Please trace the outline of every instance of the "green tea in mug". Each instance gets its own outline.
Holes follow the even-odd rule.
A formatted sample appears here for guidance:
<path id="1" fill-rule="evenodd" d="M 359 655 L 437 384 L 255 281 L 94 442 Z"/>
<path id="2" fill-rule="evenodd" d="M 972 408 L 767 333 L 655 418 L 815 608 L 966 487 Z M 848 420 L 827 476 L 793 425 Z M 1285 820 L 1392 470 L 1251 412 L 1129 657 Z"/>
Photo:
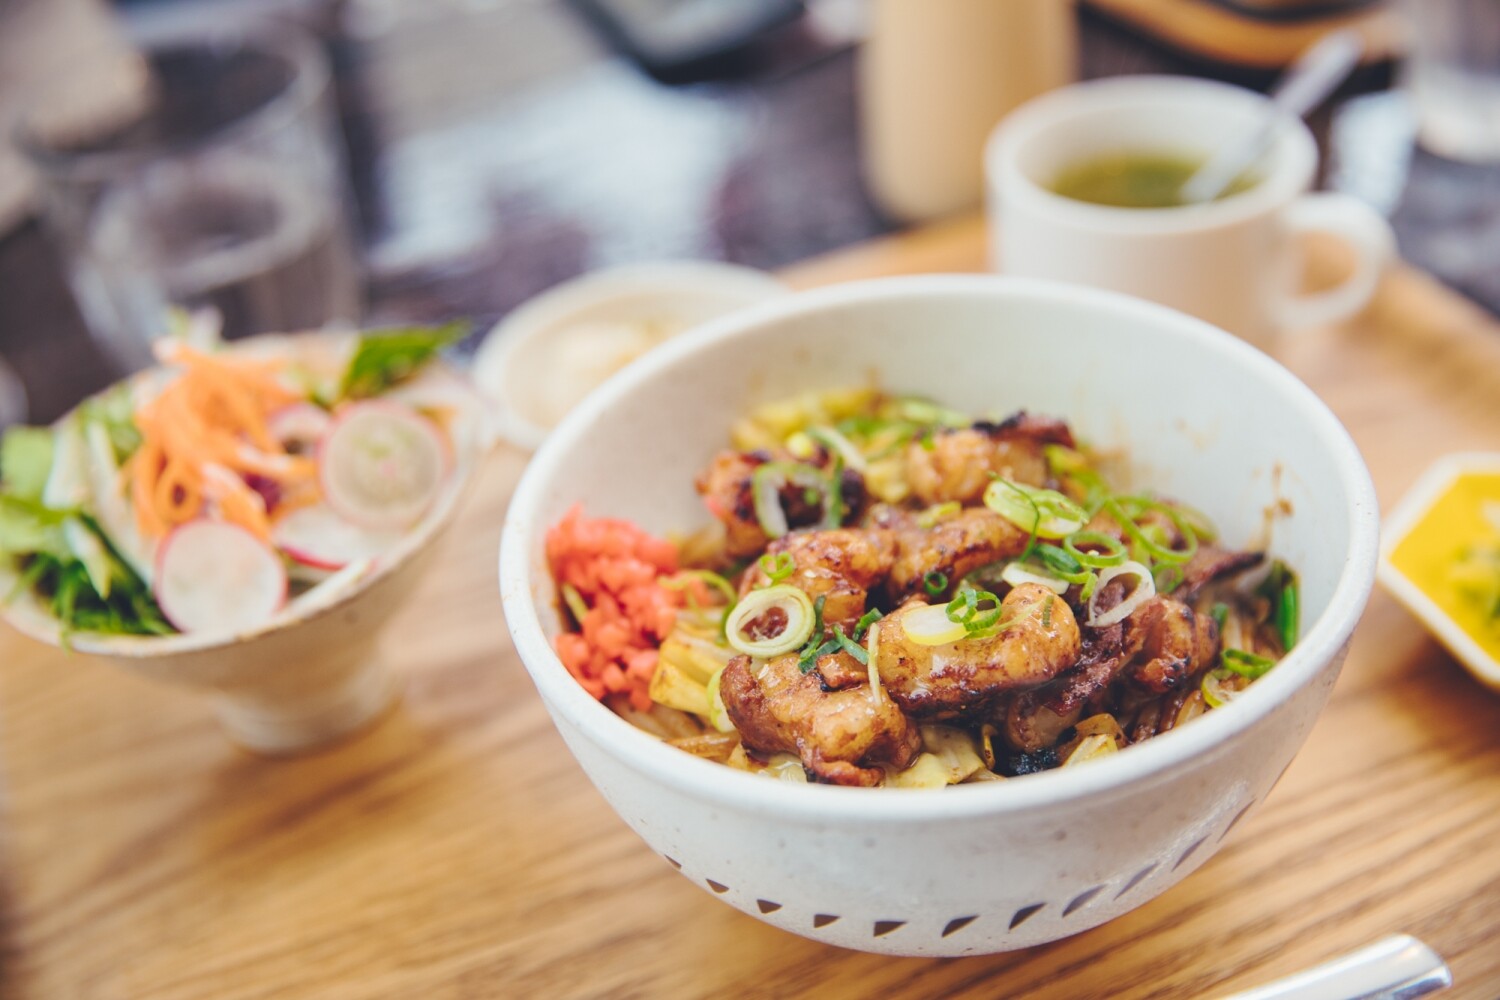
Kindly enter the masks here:
<path id="1" fill-rule="evenodd" d="M 1179 193 L 1185 182 L 1205 164 L 1205 157 L 1184 153 L 1137 151 L 1124 151 L 1097 155 L 1074 163 L 1060 172 L 1049 187 L 1054 193 L 1076 200 L 1107 206 L 1130 208 L 1169 208 L 1184 205 Z M 1246 172 L 1230 184 L 1216 201 L 1242 192 L 1253 186 L 1258 178 Z"/>

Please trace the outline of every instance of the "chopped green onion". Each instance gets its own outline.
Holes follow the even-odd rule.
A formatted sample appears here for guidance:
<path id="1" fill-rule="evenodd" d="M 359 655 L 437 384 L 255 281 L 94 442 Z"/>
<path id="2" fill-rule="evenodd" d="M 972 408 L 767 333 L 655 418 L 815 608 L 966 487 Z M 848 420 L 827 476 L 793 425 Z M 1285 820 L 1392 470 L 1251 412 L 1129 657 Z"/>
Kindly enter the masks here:
<path id="1" fill-rule="evenodd" d="M 1050 628 L 1052 619 L 1052 608 L 1055 597 L 1048 597 L 1044 605 L 1041 619 L 1041 623 L 1044 628 Z"/>
<path id="2" fill-rule="evenodd" d="M 1221 657 L 1225 669 L 1251 680 L 1259 679 L 1274 666 L 1277 661 L 1242 650 L 1232 648 L 1223 650 Z"/>
<path id="3" fill-rule="evenodd" d="M 1034 554 L 1048 569 L 1060 574 L 1079 574 L 1083 572 L 1085 566 L 1074 555 L 1057 546 L 1049 545 L 1038 545 Z"/>
<path id="4" fill-rule="evenodd" d="M 998 623 L 1003 612 L 1000 599 L 990 592 L 964 589 L 947 605 L 946 612 L 949 621 L 962 625 L 967 633 L 972 636 L 985 631 Z M 979 604 L 990 603 L 994 607 L 987 609 L 980 609 Z"/>
<path id="5" fill-rule="evenodd" d="M 734 649 L 749 656 L 766 658 L 781 655 L 797 649 L 813 634 L 816 612 L 813 603 L 803 591 L 795 587 L 779 584 L 750 592 L 738 603 L 725 621 L 726 639 Z M 773 609 L 778 609 L 786 616 L 786 624 L 777 635 L 762 639 L 748 638 L 743 631 L 746 626 Z"/>
<path id="6" fill-rule="evenodd" d="M 953 428 L 968 427 L 972 422 L 966 415 L 940 405 L 930 400 L 916 396 L 906 396 L 893 399 L 887 408 L 893 417 L 922 425 L 935 425 Z"/>
<path id="7" fill-rule="evenodd" d="M 1153 575 L 1157 593 L 1169 594 L 1180 586 L 1184 579 L 1184 572 L 1180 565 L 1166 563 L 1154 568 Z"/>
<path id="8" fill-rule="evenodd" d="M 861 472 L 865 471 L 866 459 L 856 446 L 835 428 L 821 425 L 808 428 L 806 434 L 813 440 L 823 445 L 831 455 L 836 455 L 849 467 Z"/>
<path id="9" fill-rule="evenodd" d="M 1089 615 L 1085 623 L 1088 627 L 1103 628 L 1123 620 L 1132 614 L 1156 593 L 1154 576 L 1148 568 L 1139 562 L 1131 561 L 1099 571 L 1097 586 L 1101 587 L 1119 576 L 1134 576 L 1137 580 L 1136 586 L 1115 606 L 1106 612 L 1099 612 L 1090 598 L 1087 608 Z"/>
<path id="10" fill-rule="evenodd" d="M 1017 526 L 1027 530 L 1036 537 L 1048 539 L 1061 539 L 1083 528 L 1088 518 L 1084 510 L 1067 497 L 1057 491 L 1015 483 L 1002 478 L 996 478 L 987 487 L 984 494 L 985 505 Z"/>
<path id="11" fill-rule="evenodd" d="M 1220 633 L 1224 630 L 1230 610 L 1229 606 L 1222 602 L 1216 602 L 1211 609 L 1211 615 L 1215 622 Z"/>
<path id="12" fill-rule="evenodd" d="M 1297 575 L 1283 562 L 1278 560 L 1273 563 L 1265 580 L 1256 588 L 1256 592 L 1267 599 L 1271 607 L 1271 619 L 1282 642 L 1284 651 L 1290 651 L 1299 637 L 1300 621 L 1300 596 Z"/>
<path id="13" fill-rule="evenodd" d="M 957 601 L 944 605 L 917 606 L 901 610 L 898 619 L 907 638 L 918 645 L 930 646 L 945 645 L 958 641 L 968 636 L 968 632 L 963 623 L 951 619 L 948 612 Z"/>
<path id="14" fill-rule="evenodd" d="M 678 572 L 672 576 L 661 579 L 661 584 L 672 589 L 687 589 L 693 580 L 699 580 L 720 593 L 725 599 L 726 603 L 732 605 L 738 600 L 738 593 L 728 579 L 716 572 L 700 569 L 686 569 Z"/>
<path id="15" fill-rule="evenodd" d="M 802 674 L 808 673 L 814 666 L 819 655 L 819 646 L 821 642 L 824 628 L 823 623 L 823 610 L 827 595 L 819 595 L 813 603 L 814 616 L 813 621 L 813 627 L 806 645 L 802 648 L 799 654 L 799 668 Z"/>
<path id="16" fill-rule="evenodd" d="M 1197 551 L 1198 539 L 1194 530 L 1184 517 L 1171 506 L 1148 497 L 1114 497 L 1105 501 L 1103 508 L 1120 526 L 1129 538 L 1149 555 L 1154 562 L 1187 563 Z M 1149 534 L 1133 519 L 1155 509 L 1165 514 L 1181 534 L 1185 548 L 1175 550 L 1165 544 L 1161 531 L 1153 531 Z M 1132 515 L 1127 510 L 1127 506 L 1136 512 Z"/>
<path id="17" fill-rule="evenodd" d="M 722 696 L 721 685 L 724 666 L 720 666 L 711 676 L 706 687 L 707 700 L 709 705 L 708 719 L 715 729 L 722 733 L 735 732 L 735 726 L 729 717 Z"/>
<path id="18" fill-rule="evenodd" d="M 1295 576 L 1283 589 L 1281 605 L 1278 609 L 1277 626 L 1281 636 L 1284 651 L 1290 651 L 1298 640 L 1300 627 L 1300 604 L 1299 587 Z"/>
<path id="19" fill-rule="evenodd" d="M 1123 563 L 1128 558 L 1125 546 L 1116 538 L 1103 532 L 1092 530 L 1084 530 L 1073 533 L 1062 540 L 1062 548 L 1084 566 L 1099 569 L 1105 568 Z M 1098 547 L 1104 551 L 1098 552 L 1083 548 L 1083 546 Z"/>
<path id="20" fill-rule="evenodd" d="M 581 627 L 589 608 L 579 592 L 571 584 L 563 583 L 560 587 L 560 591 L 567 608 L 577 624 Z"/>
<path id="21" fill-rule="evenodd" d="M 833 629 L 833 637 L 839 647 L 863 665 L 868 666 L 869 662 L 869 657 L 865 648 L 846 635 L 841 626 L 835 625 Z"/>
<path id="22" fill-rule="evenodd" d="M 868 629 L 884 616 L 878 608 L 871 608 L 857 621 L 852 636 L 855 641 L 861 641 L 866 634 Z"/>
<path id="23" fill-rule="evenodd" d="M 1045 587 L 1059 595 L 1066 593 L 1069 586 L 1069 581 L 1033 565 L 1016 560 L 1006 565 L 1001 575 L 1003 581 L 1013 587 L 1025 584 L 1033 584 Z"/>
<path id="24" fill-rule="evenodd" d="M 924 530 L 929 530 L 941 521 L 962 511 L 962 505 L 955 501 L 950 501 L 931 506 L 916 515 L 916 525 Z"/>
<path id="25" fill-rule="evenodd" d="M 796 570 L 796 560 L 789 552 L 779 552 L 774 555 L 767 553 L 761 556 L 757 563 L 769 580 L 769 585 L 778 584 L 790 576 Z"/>
<path id="26" fill-rule="evenodd" d="M 837 527 L 842 519 L 842 506 L 837 478 L 832 481 L 822 473 L 809 465 L 793 462 L 772 462 L 758 466 L 752 475 L 752 499 L 757 521 L 769 538 L 780 538 L 788 533 L 789 527 L 785 511 L 781 506 L 780 491 L 788 485 L 801 488 L 808 503 L 824 503 L 824 527 Z M 839 476 L 841 469 L 836 460 L 834 475 Z"/>
<path id="27" fill-rule="evenodd" d="M 949 582 L 946 574 L 940 571 L 930 571 L 923 578 L 923 587 L 927 594 L 932 597 L 939 596 L 946 591 Z"/>
<path id="28" fill-rule="evenodd" d="M 828 474 L 826 485 L 826 501 L 822 526 L 828 529 L 841 527 L 846 511 L 842 493 L 844 462 L 842 456 L 836 454 Z"/>
<path id="29" fill-rule="evenodd" d="M 1242 689 L 1228 686 L 1228 682 L 1234 681 L 1235 675 L 1226 669 L 1216 669 L 1205 674 L 1200 686 L 1205 701 L 1210 708 L 1219 708 L 1231 701 L 1242 693 Z"/>

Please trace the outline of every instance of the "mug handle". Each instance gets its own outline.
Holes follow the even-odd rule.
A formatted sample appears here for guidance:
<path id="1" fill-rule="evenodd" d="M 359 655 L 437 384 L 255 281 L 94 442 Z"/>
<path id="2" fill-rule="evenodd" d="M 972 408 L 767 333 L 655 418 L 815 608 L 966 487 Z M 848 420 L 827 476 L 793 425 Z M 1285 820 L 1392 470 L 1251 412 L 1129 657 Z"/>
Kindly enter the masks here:
<path id="1" fill-rule="evenodd" d="M 1396 257 L 1394 233 L 1386 219 L 1363 201 L 1342 193 L 1321 192 L 1305 195 L 1288 206 L 1283 215 L 1283 223 L 1291 236 L 1312 232 L 1326 233 L 1342 238 L 1355 252 L 1355 266 L 1348 278 L 1333 288 L 1309 294 L 1283 293 L 1278 309 L 1278 324 L 1284 328 L 1303 328 L 1338 322 L 1357 314 L 1373 298 L 1385 269 Z"/>

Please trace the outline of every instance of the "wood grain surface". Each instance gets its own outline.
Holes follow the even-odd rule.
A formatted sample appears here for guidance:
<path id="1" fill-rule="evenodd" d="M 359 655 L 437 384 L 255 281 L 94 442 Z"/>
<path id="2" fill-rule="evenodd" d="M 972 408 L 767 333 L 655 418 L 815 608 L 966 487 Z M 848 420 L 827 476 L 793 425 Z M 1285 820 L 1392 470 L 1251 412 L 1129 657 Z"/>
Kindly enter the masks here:
<path id="1" fill-rule="evenodd" d="M 1500 706 L 1387 597 L 1374 596 L 1331 704 L 1281 785 L 1198 874 L 1125 918 L 1065 941 L 1021 953 L 959 960 L 888 959 L 827 948 L 770 928 L 719 903 L 656 857 L 613 815 L 566 753 L 507 640 L 493 578 L 501 516 L 524 460 L 504 451 L 489 465 L 418 597 L 390 624 L 383 649 L 405 676 L 405 702 L 365 735 L 333 750 L 290 761 L 257 760 L 226 743 L 201 700 L 96 663 L 0 634 L 0 755 L 4 768 L 3 995 L 22 998 L 519 997 L 1204 997 L 1252 986 L 1403 930 L 1425 939 L 1452 963 L 1459 997 L 1493 999 L 1500 990 Z M 1435 454 L 1453 449 L 1500 447 L 1500 331 L 1487 315 L 1412 270 L 1397 270 L 1362 321 L 1290 340 L 1283 356 L 1346 420 L 1369 460 L 1383 504 L 1391 504 Z M 902 271 L 979 269 L 981 227 L 968 220 L 853 250 L 789 273 L 799 286 Z"/>

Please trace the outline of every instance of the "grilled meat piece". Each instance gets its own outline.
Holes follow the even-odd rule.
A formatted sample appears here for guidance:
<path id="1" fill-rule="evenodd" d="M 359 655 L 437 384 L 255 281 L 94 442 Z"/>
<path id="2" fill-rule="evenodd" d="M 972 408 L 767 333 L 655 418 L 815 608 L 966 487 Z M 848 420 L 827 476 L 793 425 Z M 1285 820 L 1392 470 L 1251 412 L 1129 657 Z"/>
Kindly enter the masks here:
<path id="1" fill-rule="evenodd" d="M 1188 606 L 1174 599 L 1157 595 L 1140 607 L 1125 621 L 1124 646 L 1132 658 L 1125 675 L 1134 683 L 1147 691 L 1162 694 L 1175 689 L 1218 655 L 1218 628 L 1211 616 L 1195 614 Z"/>
<path id="2" fill-rule="evenodd" d="M 824 596 L 823 619 L 827 625 L 853 623 L 865 612 L 868 590 L 886 577 L 895 559 L 896 539 L 890 531 L 859 529 L 797 530 L 770 543 L 765 552 L 772 560 L 784 553 L 793 559 L 795 569 L 783 582 L 802 589 L 812 600 Z M 771 582 L 769 576 L 757 560 L 745 573 L 740 584 L 741 595 Z"/>
<path id="3" fill-rule="evenodd" d="M 910 764 L 920 748 L 920 735 L 890 698 L 876 696 L 869 686 L 831 691 L 826 689 L 818 672 L 803 674 L 793 653 L 756 665 L 749 657 L 739 656 L 730 661 L 722 675 L 720 692 L 726 709 L 747 747 L 762 753 L 785 751 L 798 754 L 805 768 L 822 781 L 838 784 L 874 786 L 884 779 L 881 763 L 900 769 Z"/>
<path id="4" fill-rule="evenodd" d="M 1033 583 L 1014 587 L 1001 604 L 1011 623 L 993 636 L 961 639 L 945 645 L 929 646 L 913 642 L 906 633 L 902 619 L 925 605 L 913 602 L 880 620 L 874 627 L 879 629 L 877 664 L 884 688 L 901 709 L 916 718 L 972 716 L 992 706 L 1005 692 L 1040 686 L 1073 664 L 1081 652 L 1079 629 L 1069 605 L 1047 588 Z"/>
<path id="5" fill-rule="evenodd" d="M 1173 591 L 1172 597 L 1185 603 L 1191 603 L 1204 586 L 1224 577 L 1234 575 L 1259 565 L 1264 561 L 1264 554 L 1259 552 L 1242 552 L 1222 548 L 1213 544 L 1201 543 L 1197 551 L 1184 567 L 1182 583 Z"/>
<path id="6" fill-rule="evenodd" d="M 831 460 L 826 452 L 819 452 L 816 462 L 797 463 L 786 453 L 721 451 L 695 479 L 696 489 L 713 515 L 726 526 L 725 554 L 732 560 L 741 559 L 760 553 L 769 541 L 755 510 L 753 483 L 756 469 L 772 461 L 805 465 L 825 476 L 830 473 L 818 463 L 829 464 Z M 789 482 L 778 491 L 778 499 L 790 529 L 820 524 L 824 518 L 824 500 L 822 495 L 809 499 L 805 487 Z M 854 518 L 865 506 L 866 492 L 862 476 L 855 470 L 843 468 L 840 478 L 840 491 L 845 521 Z"/>
<path id="7" fill-rule="evenodd" d="M 912 442 L 906 452 L 908 480 L 916 497 L 926 504 L 954 501 L 967 505 L 979 502 L 990 480 L 995 476 L 1033 485 L 1044 485 L 1048 472 L 1042 446 L 1051 442 L 1072 447 L 1075 441 L 1066 423 L 1019 412 L 1001 423 L 978 422 L 969 428 L 938 430 L 928 440 Z"/>
<path id="8" fill-rule="evenodd" d="M 1018 556 L 1026 547 L 1030 534 L 1005 518 L 984 507 L 964 509 L 925 530 L 916 527 L 914 518 L 909 527 L 897 533 L 897 552 L 886 587 L 894 604 L 923 592 L 923 579 L 930 572 L 941 572 L 953 586 L 967 574 L 993 562 Z"/>

